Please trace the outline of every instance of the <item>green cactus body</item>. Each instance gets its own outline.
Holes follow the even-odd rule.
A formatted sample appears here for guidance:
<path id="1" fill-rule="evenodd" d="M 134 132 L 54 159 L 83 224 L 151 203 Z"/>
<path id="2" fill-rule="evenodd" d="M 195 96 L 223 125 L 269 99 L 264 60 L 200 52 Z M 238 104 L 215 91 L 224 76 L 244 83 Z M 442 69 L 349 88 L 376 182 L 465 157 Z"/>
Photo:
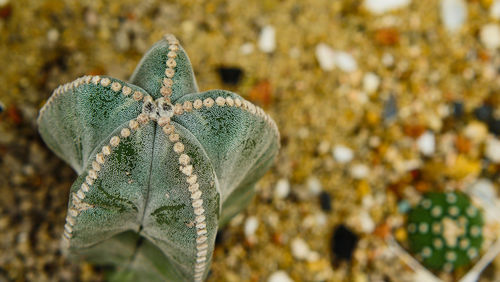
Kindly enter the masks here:
<path id="1" fill-rule="evenodd" d="M 86 76 L 57 88 L 40 112 L 38 123 L 41 136 L 49 147 L 76 170 L 79 176 L 71 188 L 71 193 L 63 238 L 63 246 L 71 254 L 102 264 L 112 264 L 117 266 L 116 280 L 163 281 L 203 280 L 208 272 L 218 228 L 244 207 L 252 197 L 255 183 L 271 166 L 279 147 L 277 126 L 265 112 L 232 92 L 215 90 L 199 93 L 188 57 L 174 36 L 168 35 L 152 47 L 140 62 L 129 83 L 105 76 Z"/>
<path id="2" fill-rule="evenodd" d="M 446 193 L 432 192 L 425 195 L 418 205 L 410 211 L 407 221 L 408 237 L 410 252 L 414 254 L 427 268 L 437 271 L 443 271 L 450 272 L 456 269 L 469 266 L 473 260 L 478 257 L 483 239 L 482 234 L 483 223 L 482 212 L 471 204 L 470 199 L 465 194 L 458 192 L 450 192 Z"/>

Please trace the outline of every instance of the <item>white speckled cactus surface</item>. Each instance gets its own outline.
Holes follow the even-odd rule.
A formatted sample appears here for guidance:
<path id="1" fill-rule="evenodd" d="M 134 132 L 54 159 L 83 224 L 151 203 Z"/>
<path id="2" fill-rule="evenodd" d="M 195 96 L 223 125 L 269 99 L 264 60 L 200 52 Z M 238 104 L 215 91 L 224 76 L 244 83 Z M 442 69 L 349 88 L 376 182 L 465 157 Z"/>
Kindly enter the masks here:
<path id="1" fill-rule="evenodd" d="M 233 93 L 222 90 L 199 92 L 188 57 L 174 36 L 168 35 L 150 49 L 139 64 L 129 82 L 103 76 L 85 76 L 58 88 L 40 112 L 38 123 L 40 132 L 47 145 L 60 157 L 70 164 L 80 175 L 71 188 L 68 213 L 63 236 L 63 246 L 71 254 L 97 263 L 115 265 L 117 270 L 112 278 L 118 281 L 201 281 L 207 276 L 218 228 L 247 205 L 253 194 L 256 181 L 269 169 L 278 151 L 278 133 L 275 123 L 262 110 Z"/>

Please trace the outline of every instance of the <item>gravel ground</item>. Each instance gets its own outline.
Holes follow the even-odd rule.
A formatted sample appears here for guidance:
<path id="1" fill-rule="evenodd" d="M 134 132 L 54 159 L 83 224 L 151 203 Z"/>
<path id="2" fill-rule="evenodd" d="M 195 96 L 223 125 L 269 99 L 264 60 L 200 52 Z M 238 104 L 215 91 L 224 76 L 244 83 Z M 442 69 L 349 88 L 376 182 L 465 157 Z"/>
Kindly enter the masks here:
<path id="1" fill-rule="evenodd" d="M 174 33 L 189 54 L 201 90 L 221 88 L 235 91 L 266 110 L 275 120 L 281 132 L 282 149 L 274 167 L 259 183 L 257 196 L 249 207 L 220 232 L 209 281 L 401 281 L 421 278 L 401 255 L 389 248 L 390 237 L 405 249 L 408 245 L 405 224 L 406 212 L 425 192 L 458 190 L 471 194 L 481 190 L 496 204 L 500 166 L 500 80 L 497 75 L 500 68 L 500 4 L 499 0 L 387 1 L 376 0 L 246 1 L 180 1 L 173 3 L 152 0 L 96 1 L 46 0 L 0 0 L 0 57 L 3 61 L 0 83 L 0 281 L 102 281 L 106 270 L 83 262 L 68 261 L 59 250 L 70 186 L 77 175 L 46 147 L 38 135 L 35 121 L 39 109 L 57 86 L 86 74 L 104 74 L 126 80 L 146 50 L 165 33 Z M 499 225 L 494 216 L 487 220 L 481 257 L 500 235 Z M 480 281 L 500 281 L 500 261 L 497 257 L 481 276 Z M 447 281 L 457 281 L 467 268 L 451 273 L 437 271 L 433 274 Z"/>

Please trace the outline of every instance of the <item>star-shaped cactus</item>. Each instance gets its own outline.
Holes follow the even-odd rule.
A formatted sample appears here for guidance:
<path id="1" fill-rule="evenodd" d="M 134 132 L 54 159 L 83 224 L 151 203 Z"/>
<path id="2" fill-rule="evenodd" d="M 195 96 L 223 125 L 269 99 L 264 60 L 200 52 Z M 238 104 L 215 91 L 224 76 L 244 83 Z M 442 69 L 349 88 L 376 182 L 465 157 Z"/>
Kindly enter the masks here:
<path id="1" fill-rule="evenodd" d="M 279 134 L 275 124 L 264 111 L 233 93 L 222 90 L 213 90 L 199 93 L 188 57 L 174 36 L 168 35 L 150 49 L 138 65 L 129 83 L 105 76 L 86 76 L 57 88 L 40 112 L 38 121 L 40 133 L 47 145 L 60 157 L 72 166 L 79 175 L 72 187 L 63 238 L 63 246 L 69 253 L 97 263 L 114 265 L 118 268 L 114 278 L 118 280 L 151 281 L 201 281 L 207 276 L 218 228 L 247 205 L 253 194 L 256 181 L 270 168 L 279 148 Z"/>

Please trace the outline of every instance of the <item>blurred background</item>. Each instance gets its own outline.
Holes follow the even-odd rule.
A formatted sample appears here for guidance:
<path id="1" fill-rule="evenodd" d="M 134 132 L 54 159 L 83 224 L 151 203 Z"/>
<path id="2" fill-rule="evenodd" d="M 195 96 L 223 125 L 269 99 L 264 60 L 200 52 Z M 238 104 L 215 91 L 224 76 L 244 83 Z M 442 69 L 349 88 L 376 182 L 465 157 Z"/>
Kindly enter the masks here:
<path id="1" fill-rule="evenodd" d="M 106 270 L 83 262 L 71 262 L 61 255 L 59 248 L 70 187 L 77 175 L 47 148 L 38 135 L 35 121 L 40 108 L 57 86 L 87 74 L 106 74 L 126 81 L 142 56 L 165 33 L 175 34 L 189 55 L 201 90 L 220 88 L 232 90 L 265 109 L 275 120 L 281 133 L 282 149 L 274 167 L 259 183 L 257 195 L 251 205 L 219 232 L 209 281 L 430 281 L 431 277 L 456 282 L 493 247 L 500 233 L 496 210 L 500 161 L 500 80 L 497 75 L 500 70 L 500 0 L 427 0 L 193 1 L 125 0 L 121 1 L 21 0 L 0 0 L 0 237 L 0 281 L 102 281 Z M 418 244 L 408 221 L 408 214 L 431 192 L 442 193 L 451 191 L 467 195 L 485 218 L 480 231 L 482 244 L 470 261 L 455 270 L 446 266 L 447 255 L 432 269 L 426 267 L 424 251 L 411 249 Z M 500 259 L 496 258 L 481 274 L 480 281 L 500 281 Z"/>

